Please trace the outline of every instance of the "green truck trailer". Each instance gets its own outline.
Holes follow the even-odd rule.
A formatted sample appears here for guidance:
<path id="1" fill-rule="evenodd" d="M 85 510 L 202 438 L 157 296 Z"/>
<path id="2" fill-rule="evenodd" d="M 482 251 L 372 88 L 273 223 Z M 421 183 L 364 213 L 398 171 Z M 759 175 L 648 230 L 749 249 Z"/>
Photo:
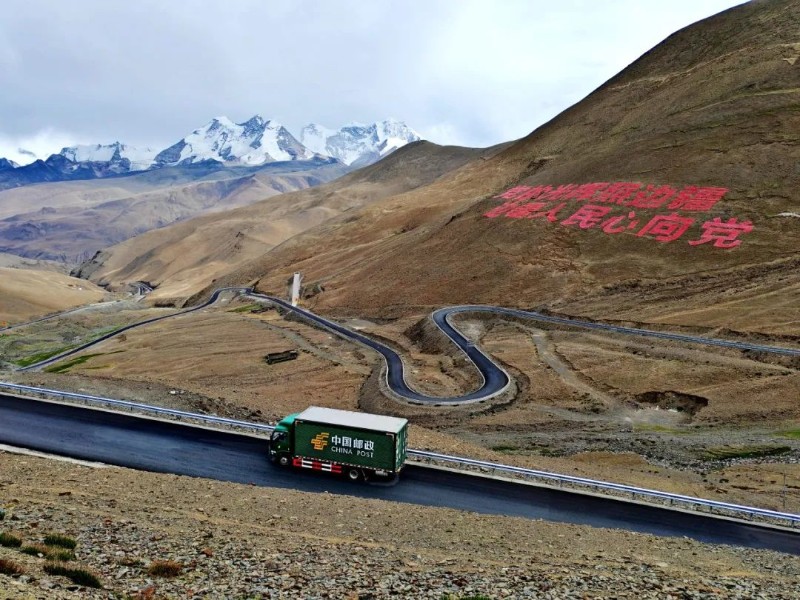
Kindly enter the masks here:
<path id="1" fill-rule="evenodd" d="M 344 475 L 351 480 L 367 479 L 373 476 L 394 477 L 399 473 L 406 459 L 408 420 L 394 417 L 317 407 L 308 407 L 305 411 L 287 416 L 276 425 L 270 440 L 270 459 L 277 464 L 324 471 Z"/>

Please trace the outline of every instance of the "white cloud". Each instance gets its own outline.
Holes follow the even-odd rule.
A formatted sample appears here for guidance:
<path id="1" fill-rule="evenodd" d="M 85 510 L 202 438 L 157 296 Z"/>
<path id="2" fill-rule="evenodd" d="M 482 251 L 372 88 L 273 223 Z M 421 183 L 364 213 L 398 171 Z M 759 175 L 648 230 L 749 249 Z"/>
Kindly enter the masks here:
<path id="1" fill-rule="evenodd" d="M 76 136 L 46 128 L 31 135 L 13 136 L 0 135 L 0 157 L 7 158 L 21 165 L 29 164 L 37 159 L 45 159 L 52 154 L 57 153 L 63 148 L 78 143 Z"/>
<path id="2" fill-rule="evenodd" d="M 123 3 L 82 0 L 79 8 L 60 0 L 6 0 L 0 29 L 0 134 L 11 140 L 36 137 L 43 130 L 76 132 L 91 143 L 122 142 L 165 147 L 220 114 L 240 123 L 256 113 L 281 122 L 294 132 L 311 121 L 335 128 L 350 121 L 370 122 L 394 115 L 436 142 L 483 146 L 520 137 L 574 103 L 675 30 L 736 4 L 736 0 L 674 0 L 662 3 L 637 0 L 562 0 L 555 2 L 524 0 L 340 0 L 336 2 L 239 0 L 195 2 L 188 0 L 139 0 Z"/>

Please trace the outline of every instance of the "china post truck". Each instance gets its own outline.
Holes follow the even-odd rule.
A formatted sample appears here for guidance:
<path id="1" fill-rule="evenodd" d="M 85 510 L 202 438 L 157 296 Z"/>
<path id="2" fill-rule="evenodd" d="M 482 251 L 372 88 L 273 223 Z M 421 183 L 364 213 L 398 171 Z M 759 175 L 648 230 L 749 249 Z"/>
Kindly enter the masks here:
<path id="1" fill-rule="evenodd" d="M 398 474 L 406 460 L 408 423 L 406 419 L 318 407 L 309 407 L 305 411 L 287 416 L 277 424 L 271 436 L 270 459 L 279 465 L 318 470 L 344 475 L 351 480 L 367 479 L 375 475 L 390 478 Z"/>

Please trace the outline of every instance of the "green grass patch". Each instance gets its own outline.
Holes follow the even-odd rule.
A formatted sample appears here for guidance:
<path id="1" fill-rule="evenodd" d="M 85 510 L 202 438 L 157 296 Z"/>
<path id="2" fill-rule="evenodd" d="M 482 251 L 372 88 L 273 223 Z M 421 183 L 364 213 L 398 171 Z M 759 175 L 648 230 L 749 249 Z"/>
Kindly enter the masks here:
<path id="1" fill-rule="evenodd" d="M 780 436 L 791 439 L 800 439 L 800 429 L 796 429 L 794 430 L 790 430 L 784 431 L 779 433 Z"/>
<path id="2" fill-rule="evenodd" d="M 98 588 L 102 588 L 102 584 L 97 576 L 89 570 L 78 567 L 71 567 L 58 562 L 44 564 L 43 570 L 50 575 L 59 576 L 64 576 L 70 579 L 75 584 L 87 587 Z"/>
<path id="3" fill-rule="evenodd" d="M 113 327 L 108 327 L 100 330 L 94 333 L 94 337 L 101 337 L 112 333 L 118 331 L 125 326 L 115 326 Z"/>
<path id="4" fill-rule="evenodd" d="M 512 445 L 498 444 L 500 445 L 491 446 L 491 450 L 502 453 L 510 453 L 520 450 L 517 446 Z"/>
<path id="5" fill-rule="evenodd" d="M 0 532 L 0 546 L 7 547 L 16 548 L 20 547 L 22 543 L 21 539 L 17 536 L 13 534 L 6 532 Z"/>
<path id="6" fill-rule="evenodd" d="M 11 560 L 5 559 L 0 558 L 0 574 L 8 575 L 12 576 L 24 574 L 24 569 L 22 566 Z"/>
<path id="7" fill-rule="evenodd" d="M 85 354 L 45 368 L 44 371 L 50 373 L 62 373 L 75 366 L 83 364 L 92 358 L 104 355 L 104 353 L 94 353 L 92 354 Z"/>
<path id="8" fill-rule="evenodd" d="M 736 459 L 757 458 L 782 455 L 791 451 L 789 446 L 720 446 L 705 449 L 701 454 L 701 458 L 708 460 L 719 460 Z"/>
<path id="9" fill-rule="evenodd" d="M 253 303 L 255 304 L 250 304 L 238 307 L 227 312 L 242 313 L 252 312 L 262 307 L 260 304 L 257 304 Z"/>
<path id="10" fill-rule="evenodd" d="M 92 353 L 83 355 L 67 360 L 64 362 L 60 362 L 45 368 L 44 371 L 50 373 L 62 373 L 75 366 L 83 364 L 95 357 L 115 354 L 124 352 L 124 350 L 117 350 L 112 352 L 100 353 Z M 101 365 L 99 366 L 95 366 L 87 367 L 87 369 L 95 369 L 108 368 L 108 365 Z"/>
<path id="11" fill-rule="evenodd" d="M 558 457 L 564 455 L 560 451 L 546 447 L 540 447 L 535 449 L 537 453 L 541 456 L 548 457 Z"/>
<path id="12" fill-rule="evenodd" d="M 71 550 L 75 549 L 78 543 L 71 537 L 60 534 L 47 534 L 44 539 L 44 544 L 47 546 L 55 546 Z"/>
<path id="13" fill-rule="evenodd" d="M 657 433 L 680 434 L 685 434 L 689 432 L 685 430 L 658 424 L 646 423 L 637 423 L 633 425 L 633 430 L 637 432 L 652 432 Z"/>
<path id="14" fill-rule="evenodd" d="M 36 543 L 34 544 L 28 544 L 24 546 L 20 549 L 20 552 L 32 556 L 39 557 L 41 554 L 41 557 L 46 557 L 49 551 L 48 547 L 42 544 Z"/>
<path id="15" fill-rule="evenodd" d="M 44 544 L 36 543 L 24 545 L 19 551 L 25 554 L 54 561 L 67 562 L 75 559 L 76 557 L 72 550 L 55 546 L 48 546 Z"/>
<path id="16" fill-rule="evenodd" d="M 65 562 L 71 561 L 76 559 L 75 554 L 71 550 L 59 548 L 49 548 L 46 557 L 50 560 Z"/>
<path id="17" fill-rule="evenodd" d="M 14 363 L 20 367 L 26 367 L 51 358 L 76 347 L 75 345 L 71 345 L 53 350 L 37 353 L 27 357 L 18 360 Z"/>

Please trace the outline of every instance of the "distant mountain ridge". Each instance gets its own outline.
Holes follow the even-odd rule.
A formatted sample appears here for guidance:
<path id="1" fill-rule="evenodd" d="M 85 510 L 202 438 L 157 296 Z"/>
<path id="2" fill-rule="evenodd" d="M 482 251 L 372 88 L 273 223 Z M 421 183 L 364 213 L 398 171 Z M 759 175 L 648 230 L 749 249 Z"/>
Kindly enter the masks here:
<path id="1" fill-rule="evenodd" d="M 393 119 L 371 124 L 372 125 L 350 124 L 336 130 L 331 130 L 319 125 L 309 124 L 301 130 L 301 142 L 308 148 L 319 154 L 334 157 L 348 165 L 359 167 L 369 165 L 395 150 L 411 142 L 421 140 L 420 136 L 404 123 Z"/>
<path id="2" fill-rule="evenodd" d="M 228 167 L 252 167 L 274 162 L 331 158 L 356 167 L 368 165 L 406 144 L 421 139 L 417 133 L 402 122 L 391 119 L 369 125 L 347 125 L 335 131 L 313 123 L 303 128 L 300 142 L 280 123 L 256 115 L 242 123 L 235 123 L 226 117 L 217 117 L 167 148 L 160 150 L 147 147 L 135 147 L 117 141 L 111 144 L 79 145 L 64 148 L 46 159 L 22 166 L 0 157 L 0 190 L 46 182 L 95 179 L 169 167 L 211 162 Z"/>

